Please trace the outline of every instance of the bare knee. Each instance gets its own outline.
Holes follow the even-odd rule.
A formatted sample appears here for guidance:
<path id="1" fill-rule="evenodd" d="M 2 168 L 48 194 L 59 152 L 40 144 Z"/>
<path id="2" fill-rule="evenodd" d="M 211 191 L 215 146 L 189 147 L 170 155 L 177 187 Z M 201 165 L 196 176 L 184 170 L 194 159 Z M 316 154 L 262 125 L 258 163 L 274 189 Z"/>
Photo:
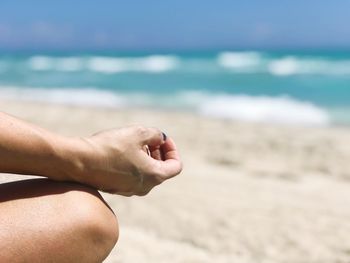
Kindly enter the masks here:
<path id="1" fill-rule="evenodd" d="M 72 183 L 63 183 L 37 179 L 35 180 L 28 180 L 0 185 L 0 238 L 1 247 L 0 252 L 1 262 L 98 262 L 102 262 L 108 255 L 118 240 L 118 225 L 116 217 L 97 191 L 88 187 Z"/>
<path id="2" fill-rule="evenodd" d="M 85 262 L 102 262 L 109 254 L 117 242 L 119 236 L 119 232 L 117 219 L 113 212 L 104 201 L 97 191 L 80 185 L 79 188 L 65 193 L 63 198 L 63 202 L 69 215 L 71 218 L 71 225 L 69 226 L 84 244 L 83 246 L 88 250 L 82 251 L 84 255 L 80 255 L 79 257 L 86 257 L 87 261 Z"/>

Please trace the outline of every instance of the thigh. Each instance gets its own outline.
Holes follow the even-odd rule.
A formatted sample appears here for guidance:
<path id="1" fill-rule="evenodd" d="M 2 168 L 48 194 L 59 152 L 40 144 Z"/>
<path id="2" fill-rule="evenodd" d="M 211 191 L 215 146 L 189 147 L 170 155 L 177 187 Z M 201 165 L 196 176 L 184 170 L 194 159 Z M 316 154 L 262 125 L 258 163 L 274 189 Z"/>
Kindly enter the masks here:
<path id="1" fill-rule="evenodd" d="M 106 256 L 115 244 L 118 233 L 117 224 L 113 213 L 96 190 L 78 184 L 54 182 L 46 179 L 34 179 L 22 181 L 0 184 L 0 258 L 6 262 L 99 262 Z"/>

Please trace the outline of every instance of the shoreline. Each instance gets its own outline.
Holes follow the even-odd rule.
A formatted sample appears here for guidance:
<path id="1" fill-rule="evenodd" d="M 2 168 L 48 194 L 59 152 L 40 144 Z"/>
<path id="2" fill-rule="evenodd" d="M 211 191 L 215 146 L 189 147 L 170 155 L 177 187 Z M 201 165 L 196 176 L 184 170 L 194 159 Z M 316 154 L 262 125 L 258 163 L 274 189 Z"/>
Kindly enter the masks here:
<path id="1" fill-rule="evenodd" d="M 36 101 L 28 99 L 5 99 L 0 97 L 0 111 L 4 108 L 14 109 L 16 111 L 17 106 L 24 105 L 31 107 L 39 107 L 39 106 L 51 108 L 63 108 L 81 110 L 87 109 L 88 110 L 102 112 L 118 112 L 133 113 L 146 112 L 152 114 L 174 114 L 188 116 L 205 120 L 223 122 L 232 124 L 236 124 L 258 126 L 270 126 L 278 128 L 313 129 L 331 129 L 350 130 L 350 123 L 348 124 L 340 122 L 336 123 L 330 123 L 326 125 L 299 124 L 262 121 L 253 121 L 243 120 L 221 117 L 217 117 L 210 115 L 205 115 L 195 111 L 191 110 L 174 107 L 164 108 L 155 108 L 151 106 L 110 106 L 68 103 L 54 102 Z"/>
<path id="2" fill-rule="evenodd" d="M 202 116 L 234 121 L 264 123 L 268 124 L 273 123 L 284 125 L 291 125 L 318 126 L 316 127 L 339 125 L 350 126 L 350 109 L 347 107 L 335 108 L 307 100 L 285 95 L 267 96 L 269 95 L 249 95 L 242 93 L 233 94 L 222 92 L 214 93 L 211 91 L 179 90 L 170 94 L 149 92 L 140 90 L 131 92 L 121 91 L 117 92 L 112 90 L 89 87 L 85 88 L 68 88 L 52 87 L 52 88 L 4 86 L 0 86 L 0 100 L 17 101 L 22 101 L 25 103 L 50 103 L 65 106 L 110 109 L 132 109 L 136 108 L 140 110 L 146 109 L 149 110 L 156 109 L 164 111 L 182 111 L 190 113 L 201 114 Z"/>

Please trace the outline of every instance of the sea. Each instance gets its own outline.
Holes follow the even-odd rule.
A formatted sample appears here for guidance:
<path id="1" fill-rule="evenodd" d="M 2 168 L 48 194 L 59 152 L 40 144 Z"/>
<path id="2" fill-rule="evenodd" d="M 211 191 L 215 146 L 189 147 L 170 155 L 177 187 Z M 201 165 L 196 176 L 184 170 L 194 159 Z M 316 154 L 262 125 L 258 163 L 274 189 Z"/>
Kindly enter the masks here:
<path id="1" fill-rule="evenodd" d="M 162 111 L 172 110 L 190 112 L 213 118 L 257 122 L 313 126 L 350 125 L 350 51 L 336 50 L 319 51 L 311 50 L 286 51 L 276 50 L 260 51 L 254 50 L 217 50 L 213 51 L 166 51 L 130 52 L 122 51 L 64 51 L 0 52 L 0 99 L 46 102 L 71 105 L 115 108 L 120 109 L 129 108 L 152 109 Z"/>

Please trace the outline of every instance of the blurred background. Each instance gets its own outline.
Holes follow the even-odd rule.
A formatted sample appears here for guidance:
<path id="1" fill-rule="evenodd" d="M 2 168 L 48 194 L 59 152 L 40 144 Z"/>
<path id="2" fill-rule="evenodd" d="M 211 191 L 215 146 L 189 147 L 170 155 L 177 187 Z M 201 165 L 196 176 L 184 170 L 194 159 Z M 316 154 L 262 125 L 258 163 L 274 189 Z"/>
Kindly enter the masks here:
<path id="1" fill-rule="evenodd" d="M 66 0 L 50 2 L 37 0 L 29 1 L 15 1 L 3 0 L 0 5 L 0 97 L 71 104 L 122 108 L 126 107 L 157 108 L 195 112 L 215 117 L 248 121 L 317 125 L 339 124 L 350 124 L 350 32 L 348 12 L 350 4 L 347 0 L 325 1 L 225 1 L 134 1 L 70 1 Z"/>

